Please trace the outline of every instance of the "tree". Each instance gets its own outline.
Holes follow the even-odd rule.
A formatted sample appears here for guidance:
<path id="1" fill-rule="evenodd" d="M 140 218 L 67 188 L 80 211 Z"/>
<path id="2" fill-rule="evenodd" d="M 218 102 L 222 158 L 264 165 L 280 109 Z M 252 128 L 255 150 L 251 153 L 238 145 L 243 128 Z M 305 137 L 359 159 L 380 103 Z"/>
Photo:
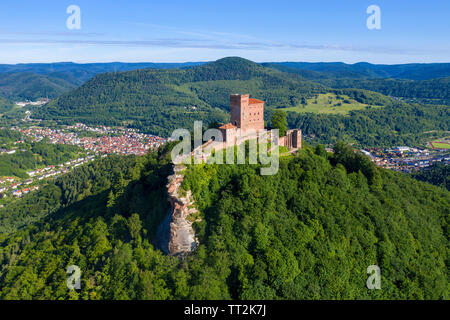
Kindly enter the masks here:
<path id="1" fill-rule="evenodd" d="M 303 106 L 304 108 L 307 104 L 307 100 L 304 98 L 306 97 L 302 97 L 301 99 L 301 103 Z"/>
<path id="2" fill-rule="evenodd" d="M 128 221 L 128 225 L 131 237 L 136 240 L 139 236 L 142 226 L 139 216 L 137 213 L 133 213 L 129 218 Z"/>
<path id="3" fill-rule="evenodd" d="M 287 113 L 281 110 L 276 110 L 273 115 L 271 119 L 271 124 L 272 128 L 280 130 L 279 131 L 279 135 L 281 136 L 285 136 L 288 127 L 287 118 Z"/>
<path id="4" fill-rule="evenodd" d="M 315 154 L 316 154 L 320 156 L 325 157 L 327 156 L 327 152 L 326 151 L 324 145 L 320 144 L 315 147 Z"/>

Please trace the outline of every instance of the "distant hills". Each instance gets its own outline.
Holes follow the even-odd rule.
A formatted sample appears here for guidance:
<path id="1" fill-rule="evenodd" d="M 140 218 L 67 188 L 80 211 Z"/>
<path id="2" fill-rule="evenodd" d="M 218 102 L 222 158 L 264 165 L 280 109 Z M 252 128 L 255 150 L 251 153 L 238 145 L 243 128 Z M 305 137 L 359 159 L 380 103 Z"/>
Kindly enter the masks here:
<path id="1" fill-rule="evenodd" d="M 11 101 L 26 100 L 36 100 L 40 98 L 47 97 L 51 99 L 59 96 L 77 87 L 73 82 L 65 79 L 51 76 L 25 72 L 17 72 L 15 73 L 0 73 L 0 96 Z"/>
<path id="2" fill-rule="evenodd" d="M 268 62 L 260 64 L 266 67 L 278 68 L 285 72 L 287 68 L 296 70 L 306 78 L 311 79 L 336 77 L 334 78 L 388 78 L 418 80 L 424 80 L 437 78 L 450 77 L 450 63 L 432 63 L 418 64 L 420 63 L 391 65 L 373 64 L 363 62 L 352 64 L 348 64 L 340 62 L 321 62 L 317 63 L 301 62 Z M 120 62 L 104 63 L 94 63 L 80 64 L 69 62 L 61 62 L 59 63 L 41 63 L 19 64 L 12 65 L 4 64 L 0 64 L 0 73 L 27 72 L 58 77 L 58 74 L 71 75 L 76 79 L 83 82 L 100 73 L 127 71 L 150 68 L 153 69 L 164 69 L 187 68 L 209 63 L 207 62 L 163 63 L 153 63 L 149 62 L 137 63 L 124 63 Z"/>
<path id="3" fill-rule="evenodd" d="M 0 64 L 0 96 L 11 101 L 18 100 L 35 100 L 39 98 L 48 97 L 51 99 L 55 98 L 81 85 L 96 75 L 101 73 L 127 71 L 132 70 L 149 68 L 158 69 L 183 68 L 201 64 L 196 62 L 180 63 L 101 63 L 79 64 L 68 62 L 50 63 L 18 64 L 14 65 Z"/>
<path id="4" fill-rule="evenodd" d="M 71 172 L 42 185 L 40 189 L 0 209 L 0 300 L 39 299 L 125 300 L 130 299 L 162 300 L 247 299 L 251 300 L 306 299 L 448 299 L 448 224 L 450 199 L 448 190 L 416 180 L 404 174 L 376 167 L 370 159 L 353 150 L 358 145 L 374 146 L 412 144 L 450 130 L 450 106 L 409 103 L 372 91 L 352 86 L 369 87 L 394 95 L 424 94 L 437 88 L 439 94 L 448 87 L 444 80 L 364 79 L 328 77 L 312 80 L 313 75 L 322 71 L 304 70 L 300 73 L 262 65 L 240 58 L 232 57 L 205 64 L 180 68 L 144 69 L 97 74 L 76 88 L 66 88 L 57 73 L 44 74 L 22 71 L 4 73 L 3 87 L 17 87 L 2 91 L 10 97 L 31 87 L 44 95 L 44 87 L 68 91 L 44 106 L 32 108 L 32 118 L 56 119 L 64 123 L 114 124 L 127 125 L 161 135 L 168 135 L 174 128 L 189 128 L 195 119 L 211 123 L 228 120 L 229 93 L 246 93 L 266 101 L 266 120 L 275 109 L 302 108 L 305 99 L 327 94 L 356 101 L 368 106 L 345 115 L 316 113 L 288 112 L 289 126 L 303 129 L 306 144 L 298 153 L 280 157 L 279 173 L 271 176 L 260 176 L 261 165 L 218 166 L 214 165 L 188 165 L 184 174 L 183 192 L 191 191 L 200 217 L 193 223 L 200 246 L 184 260 L 165 255 L 154 247 L 158 227 L 172 209 L 167 199 L 167 177 L 174 171 L 169 156 L 175 142 L 168 143 L 158 150 L 139 157 L 111 155 L 76 168 Z M 382 290 L 368 290 L 366 269 L 375 264 L 382 270 Z M 81 289 L 67 290 L 67 268 L 70 264 L 81 268 Z M 337 140 L 353 142 L 353 147 L 341 142 L 334 143 L 333 153 L 328 153 L 323 145 L 309 146 L 310 142 L 333 142 Z M 426 181 L 440 182 L 441 169 L 419 177 Z M 404 92 L 399 82 L 412 87 Z"/>
<path id="5" fill-rule="evenodd" d="M 77 81 L 73 84 L 80 84 L 88 80 L 97 74 L 101 73 L 127 71 L 139 69 L 153 68 L 154 69 L 167 69 L 188 67 L 203 64 L 200 62 L 173 63 L 123 63 L 119 62 L 105 63 L 94 63 L 80 64 L 69 62 L 63 62 L 59 63 L 42 63 L 20 64 L 11 65 L 5 64 L 0 64 L 0 73 L 11 73 L 22 72 L 33 73 L 55 77 L 57 78 L 62 77 L 69 77 L 68 81 Z"/>
<path id="6" fill-rule="evenodd" d="M 396 97 L 400 97 L 414 102 L 434 104 L 443 104 L 450 105 L 450 63 L 418 64 L 384 65 L 377 65 L 366 63 L 347 64 L 343 63 L 314 63 L 292 62 L 282 62 L 280 63 L 263 63 L 264 66 L 274 68 L 281 71 L 300 75 L 305 78 L 334 88 L 356 88 L 369 90 Z"/>
<path id="7" fill-rule="evenodd" d="M 313 135 L 322 143 L 331 143 L 339 139 L 368 146 L 414 144 L 425 140 L 427 131 L 448 131 L 450 127 L 449 107 L 411 105 L 369 90 L 349 88 L 339 89 L 310 80 L 296 73 L 285 72 L 237 57 L 230 57 L 206 64 L 180 69 L 144 69 L 131 71 L 99 74 L 84 84 L 44 106 L 34 110 L 33 117 L 62 121 L 64 123 L 82 122 L 95 125 L 126 125 L 151 133 L 168 137 L 175 128 L 191 128 L 195 120 L 202 120 L 207 124 L 229 121 L 229 94 L 234 93 L 248 93 L 266 102 L 265 120 L 269 120 L 273 111 L 278 108 L 301 107 L 305 100 L 324 93 L 332 93 L 345 96 L 360 103 L 367 105 L 366 110 L 352 111 L 347 115 L 335 115 L 289 112 L 288 120 L 291 127 L 301 128 L 306 135 Z M 371 108 L 371 106 L 382 106 L 382 108 Z"/>
<path id="8" fill-rule="evenodd" d="M 335 88 L 356 88 L 369 90 L 379 92 L 385 95 L 396 97 L 400 97 L 408 101 L 413 102 L 433 104 L 441 104 L 450 105 L 450 77 L 440 78 L 425 80 L 386 79 L 321 79 L 316 81 L 327 86 Z"/>
<path id="9" fill-rule="evenodd" d="M 371 79 L 378 78 L 390 78 L 416 80 L 424 80 L 437 78 L 450 77 L 450 63 L 440 63 L 418 64 L 420 63 L 390 65 L 372 64 L 363 62 L 352 64 L 348 64 L 340 62 L 322 62 L 318 63 L 298 62 L 273 62 L 271 63 L 263 63 L 263 65 L 273 67 L 284 71 L 293 70 L 305 77 L 310 79 L 331 78 L 329 77 L 340 78 Z"/>
<path id="10" fill-rule="evenodd" d="M 59 63 L 38 63 L 9 65 L 0 63 L 0 97 L 10 100 L 25 99 L 32 100 L 43 97 L 55 98 L 84 83 L 99 73 L 131 71 L 141 69 L 184 69 L 207 64 L 207 62 L 161 63 L 144 62 L 140 63 L 124 63 L 120 62 L 79 64 L 70 62 L 63 62 Z M 384 90 L 378 83 L 384 79 L 389 78 L 399 80 L 394 86 L 409 87 L 422 87 L 422 83 L 415 81 L 450 77 L 450 63 L 383 65 L 364 63 L 347 64 L 339 62 L 314 63 L 300 62 L 267 62 L 259 65 L 276 69 L 283 72 L 297 74 L 304 78 L 337 88 L 360 88 L 380 92 L 384 94 L 390 94 L 388 90 Z M 423 94 L 416 94 L 414 90 L 407 89 L 407 95 L 396 94 L 401 97 L 422 99 L 421 102 L 430 103 L 443 103 L 448 104 L 448 86 L 447 92 L 436 97 L 423 97 Z M 424 90 L 429 90 L 426 82 L 423 86 Z M 366 80 L 363 84 L 355 80 Z M 409 83 L 400 80 L 411 80 Z M 349 79 L 355 79 L 352 83 Z M 368 80 L 379 80 L 373 82 Z M 392 79 L 388 86 L 392 84 Z"/>
<path id="11" fill-rule="evenodd" d="M 124 72 L 99 74 L 78 88 L 35 111 L 35 116 L 46 119 L 57 119 L 65 121 L 80 121 L 93 124 L 130 125 L 160 135 L 169 135 L 176 128 L 190 128 L 195 120 L 202 120 L 208 123 L 216 121 L 227 121 L 229 113 L 229 93 L 249 92 L 254 96 L 264 100 L 269 107 L 298 105 L 302 99 L 327 90 L 324 86 L 305 79 L 298 75 L 283 72 L 270 68 L 266 68 L 251 61 L 240 58 L 225 58 L 211 63 L 184 69 L 146 69 Z"/>

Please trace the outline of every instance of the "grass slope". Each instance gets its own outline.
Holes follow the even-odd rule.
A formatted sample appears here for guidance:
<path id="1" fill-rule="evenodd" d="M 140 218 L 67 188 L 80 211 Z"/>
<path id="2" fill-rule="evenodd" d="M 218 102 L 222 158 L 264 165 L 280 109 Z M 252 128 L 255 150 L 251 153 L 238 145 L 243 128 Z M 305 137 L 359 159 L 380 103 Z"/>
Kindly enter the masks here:
<path id="1" fill-rule="evenodd" d="M 325 94 L 320 94 L 317 96 L 306 100 L 306 104 L 301 104 L 294 107 L 286 108 L 283 110 L 287 111 L 291 111 L 299 113 L 306 113 L 308 112 L 326 114 L 338 114 L 347 115 L 350 111 L 359 110 L 363 110 L 369 105 L 362 103 L 360 103 L 346 95 L 337 95 L 334 93 L 329 93 Z"/>

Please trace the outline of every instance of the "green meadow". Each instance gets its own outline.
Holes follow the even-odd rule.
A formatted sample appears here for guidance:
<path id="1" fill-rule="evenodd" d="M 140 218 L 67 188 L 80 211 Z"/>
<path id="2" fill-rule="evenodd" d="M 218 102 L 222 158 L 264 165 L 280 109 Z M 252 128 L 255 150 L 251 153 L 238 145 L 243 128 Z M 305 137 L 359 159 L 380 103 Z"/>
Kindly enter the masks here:
<path id="1" fill-rule="evenodd" d="M 364 109 L 369 105 L 362 103 L 358 102 L 345 95 L 337 95 L 334 93 L 327 93 L 325 94 L 320 94 L 315 97 L 305 100 L 306 104 L 300 104 L 294 107 L 284 108 L 282 110 L 288 111 L 292 111 L 300 113 L 305 113 L 309 112 L 313 113 L 334 114 L 341 114 L 345 115 L 354 110 L 360 110 Z M 375 107 L 381 107 L 379 106 L 372 106 Z"/>

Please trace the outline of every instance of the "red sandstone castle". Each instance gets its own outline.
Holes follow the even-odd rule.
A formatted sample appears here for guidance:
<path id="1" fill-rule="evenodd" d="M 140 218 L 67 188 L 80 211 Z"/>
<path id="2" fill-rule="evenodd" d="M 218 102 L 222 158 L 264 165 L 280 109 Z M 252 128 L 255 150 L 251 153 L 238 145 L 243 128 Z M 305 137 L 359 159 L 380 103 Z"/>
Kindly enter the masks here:
<path id="1" fill-rule="evenodd" d="M 264 101 L 249 98 L 249 94 L 239 95 L 241 94 L 232 94 L 230 97 L 230 110 L 231 122 L 220 127 L 219 128 L 222 133 L 224 142 L 228 144 L 237 144 L 246 139 L 249 132 L 256 132 L 264 130 Z M 286 136 L 279 138 L 279 145 L 288 147 L 290 149 L 301 149 L 301 144 L 302 132 L 298 129 L 295 129 L 286 131 Z"/>

